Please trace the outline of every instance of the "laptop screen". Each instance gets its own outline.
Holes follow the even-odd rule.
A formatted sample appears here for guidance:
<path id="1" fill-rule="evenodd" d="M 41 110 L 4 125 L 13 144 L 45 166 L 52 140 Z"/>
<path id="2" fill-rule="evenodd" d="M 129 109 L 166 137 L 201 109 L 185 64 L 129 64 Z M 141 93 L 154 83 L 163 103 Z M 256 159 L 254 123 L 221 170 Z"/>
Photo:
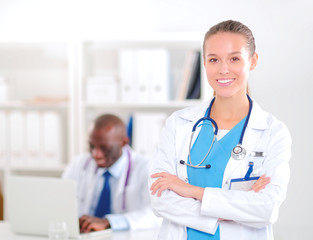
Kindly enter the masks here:
<path id="1" fill-rule="evenodd" d="M 58 178 L 44 177 L 11 176 L 8 180 L 8 211 L 9 221 L 13 232 L 18 233 L 40 235 L 48 235 L 49 224 L 53 221 L 62 221 L 66 222 L 69 233 L 69 236 L 74 238 L 79 237 L 79 228 L 75 182 L 71 180 L 67 180 Z"/>

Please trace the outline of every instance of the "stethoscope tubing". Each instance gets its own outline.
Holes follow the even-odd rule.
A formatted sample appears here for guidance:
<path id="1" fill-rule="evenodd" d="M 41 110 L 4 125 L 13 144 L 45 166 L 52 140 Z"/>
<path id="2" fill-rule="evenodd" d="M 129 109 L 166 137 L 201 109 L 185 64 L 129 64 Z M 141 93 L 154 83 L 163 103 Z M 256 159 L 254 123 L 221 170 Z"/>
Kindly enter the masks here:
<path id="1" fill-rule="evenodd" d="M 199 119 L 194 125 L 192 129 L 189 146 L 189 155 L 188 153 L 190 163 L 189 164 L 183 160 L 180 160 L 180 163 L 186 165 L 190 167 L 199 168 L 210 168 L 211 166 L 210 164 L 203 166 L 199 166 L 202 164 L 209 154 L 214 143 L 218 132 L 218 128 L 217 124 L 210 116 L 212 106 L 215 100 L 215 96 L 210 103 L 210 104 L 207 110 L 207 114 L 206 116 Z M 200 122 L 204 121 L 206 120 L 210 121 L 213 125 L 215 129 L 214 132 L 214 136 L 209 149 L 206 154 L 205 157 L 201 160 L 199 164 L 195 165 L 192 164 L 191 159 L 191 149 L 192 141 L 194 134 L 195 131 Z M 236 147 L 234 148 L 231 154 L 236 160 L 240 160 L 245 157 L 246 152 L 244 148 L 242 146 L 243 139 L 250 117 L 252 111 L 253 103 L 251 99 L 248 94 L 246 95 L 249 101 L 249 109 L 240 137 L 239 141 Z M 234 151 L 234 150 L 237 146 L 241 149 L 241 153 L 237 155 Z"/>
<path id="2" fill-rule="evenodd" d="M 214 126 L 215 130 L 214 131 L 214 135 L 216 136 L 218 132 L 218 128 L 217 124 L 210 116 L 211 109 L 213 104 L 215 100 L 215 97 L 214 97 L 211 102 L 208 108 L 208 112 L 207 116 L 200 118 L 194 125 L 192 129 L 192 134 L 194 133 L 199 123 L 206 120 L 210 121 Z"/>
<path id="3" fill-rule="evenodd" d="M 247 99 L 248 98 L 250 104 L 249 105 L 249 109 L 246 120 L 243 127 L 243 130 L 240 137 L 239 142 L 239 143 L 237 144 L 242 145 L 243 139 L 247 126 L 247 125 L 249 121 L 252 110 L 253 105 L 253 101 L 251 99 L 249 95 L 247 95 Z"/>

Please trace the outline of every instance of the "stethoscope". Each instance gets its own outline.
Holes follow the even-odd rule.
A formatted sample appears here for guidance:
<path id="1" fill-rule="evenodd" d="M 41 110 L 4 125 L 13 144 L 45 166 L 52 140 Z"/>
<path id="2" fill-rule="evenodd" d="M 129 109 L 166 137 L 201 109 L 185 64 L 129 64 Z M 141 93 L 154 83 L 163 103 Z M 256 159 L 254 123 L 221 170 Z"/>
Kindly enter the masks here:
<path id="1" fill-rule="evenodd" d="M 122 209 L 124 212 L 126 209 L 126 187 L 128 186 L 130 173 L 131 169 L 131 154 L 129 149 L 127 147 L 126 152 L 127 150 L 128 166 L 126 176 L 126 177 L 123 190 Z M 84 165 L 83 170 L 85 171 L 87 168 L 89 164 L 93 159 L 91 155 L 90 157 L 88 157 Z M 98 169 L 98 166 L 95 170 L 95 173 Z"/>
<path id="2" fill-rule="evenodd" d="M 211 165 L 209 164 L 202 166 L 201 165 L 209 154 L 214 143 L 218 132 L 218 128 L 217 124 L 210 116 L 211 109 L 213 104 L 215 100 L 215 96 L 211 102 L 208 108 L 207 112 L 207 116 L 204 117 L 199 119 L 194 125 L 192 129 L 189 146 L 189 155 L 188 153 L 189 161 L 191 163 L 187 163 L 183 160 L 180 160 L 180 164 L 186 165 L 190 167 L 197 168 L 211 168 Z M 196 165 L 192 164 L 191 157 L 191 150 L 193 137 L 196 129 L 200 122 L 204 121 L 207 120 L 211 122 L 214 126 L 215 130 L 214 131 L 214 135 L 209 149 L 204 157 L 200 162 L 200 163 Z M 244 124 L 239 141 L 239 142 L 233 149 L 231 153 L 231 157 L 236 160 L 242 160 L 246 155 L 246 150 L 242 145 L 244 134 L 248 124 L 252 109 L 253 103 L 250 97 L 247 94 L 247 97 L 249 101 L 249 111 Z"/>

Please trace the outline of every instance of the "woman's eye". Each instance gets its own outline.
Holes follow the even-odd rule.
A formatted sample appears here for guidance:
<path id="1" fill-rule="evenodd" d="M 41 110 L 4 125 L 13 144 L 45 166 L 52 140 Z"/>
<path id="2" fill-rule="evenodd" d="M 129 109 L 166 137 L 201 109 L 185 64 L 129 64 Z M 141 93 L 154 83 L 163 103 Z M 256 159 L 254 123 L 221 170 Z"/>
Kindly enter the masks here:
<path id="1" fill-rule="evenodd" d="M 210 62 L 215 63 L 213 62 L 217 62 L 217 59 L 215 58 L 210 58 L 209 61 Z"/>
<path id="2" fill-rule="evenodd" d="M 235 57 L 231 58 L 232 63 L 233 62 L 241 60 L 237 57 Z"/>

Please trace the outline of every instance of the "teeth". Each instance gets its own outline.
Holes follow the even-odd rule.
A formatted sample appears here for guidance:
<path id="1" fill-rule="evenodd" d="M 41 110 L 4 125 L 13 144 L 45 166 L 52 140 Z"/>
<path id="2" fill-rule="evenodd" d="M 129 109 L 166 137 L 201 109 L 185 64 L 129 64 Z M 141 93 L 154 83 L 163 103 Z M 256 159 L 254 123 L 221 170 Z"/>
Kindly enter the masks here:
<path id="1" fill-rule="evenodd" d="M 222 79 L 224 80 L 221 79 L 219 80 L 218 81 L 218 82 L 223 83 L 227 83 L 232 81 L 232 79 Z"/>

